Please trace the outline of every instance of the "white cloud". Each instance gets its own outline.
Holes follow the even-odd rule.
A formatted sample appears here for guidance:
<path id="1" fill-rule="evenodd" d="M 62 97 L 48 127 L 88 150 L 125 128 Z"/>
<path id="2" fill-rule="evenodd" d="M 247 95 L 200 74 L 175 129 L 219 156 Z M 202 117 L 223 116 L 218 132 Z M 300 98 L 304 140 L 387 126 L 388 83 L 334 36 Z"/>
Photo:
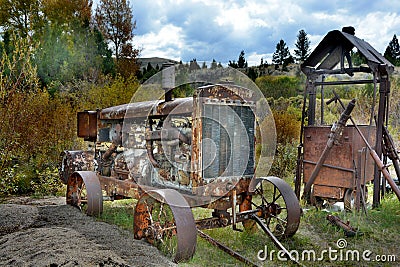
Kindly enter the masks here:
<path id="1" fill-rule="evenodd" d="M 182 35 L 182 29 L 173 25 L 169 24 L 160 28 L 158 32 L 150 32 L 140 36 L 136 36 L 134 41 L 137 46 L 142 47 L 141 57 L 161 57 L 170 58 L 176 60 L 180 60 L 181 56 L 181 50 L 184 49 L 184 38 Z"/>
<path id="2" fill-rule="evenodd" d="M 356 35 L 363 39 L 369 43 L 378 51 L 383 54 L 390 41 L 392 40 L 394 34 L 400 34 L 399 30 L 400 28 L 400 18 L 399 14 L 395 13 L 374 12 L 368 14 L 364 19 L 359 19 L 355 26 L 356 30 Z"/>
<path id="3" fill-rule="evenodd" d="M 400 2 L 385 0 L 385 4 L 381 4 L 377 1 L 366 4 L 362 1 L 354 0 L 344 1 L 334 0 L 327 2 L 319 0 L 304 0 L 300 2 L 293 0 L 265 0 L 261 1 L 255 0 L 154 0 L 150 1 L 136 0 L 131 0 L 134 15 L 137 20 L 137 35 L 134 39 L 135 46 L 143 46 L 142 56 L 162 56 L 186 62 L 194 58 L 200 61 L 210 61 L 214 58 L 222 63 L 237 59 L 241 50 L 245 50 L 246 55 L 249 65 L 259 64 L 261 57 L 270 62 L 270 56 L 275 50 L 276 45 L 282 38 L 293 52 L 298 32 L 301 28 L 307 31 L 311 43 L 313 49 L 329 31 L 347 26 L 355 26 L 357 36 L 367 41 L 379 51 L 383 53 L 386 47 L 393 36 L 400 28 Z"/>

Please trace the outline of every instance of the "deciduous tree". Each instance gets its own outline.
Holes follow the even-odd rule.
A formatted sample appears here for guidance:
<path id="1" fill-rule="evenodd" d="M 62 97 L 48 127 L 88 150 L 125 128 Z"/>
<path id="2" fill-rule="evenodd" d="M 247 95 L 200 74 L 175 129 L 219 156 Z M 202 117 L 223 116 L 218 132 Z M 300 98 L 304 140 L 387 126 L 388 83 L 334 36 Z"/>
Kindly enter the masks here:
<path id="1" fill-rule="evenodd" d="M 43 15 L 41 11 L 41 0 L 0 0 L 0 26 L 2 26 L 4 31 L 10 31 L 22 38 L 28 37 L 32 37 L 44 24 Z"/>
<path id="2" fill-rule="evenodd" d="M 92 14 L 92 10 L 93 0 L 43 0 L 43 11 L 46 16 L 47 20 L 53 23 L 56 23 L 60 25 L 64 25 L 68 28 L 73 29 L 77 27 L 87 27 L 89 26 Z"/>
<path id="3" fill-rule="evenodd" d="M 124 49 L 134 36 L 133 31 L 136 27 L 136 21 L 133 20 L 133 16 L 132 11 L 129 5 L 129 1 L 125 0 L 100 0 L 100 2 L 96 9 L 95 14 L 95 20 L 98 28 L 102 33 L 105 39 L 112 43 L 117 64 L 121 56 L 127 56 L 122 54 L 124 53 Z M 132 52 L 131 57 L 134 57 L 139 52 L 133 48 Z"/>

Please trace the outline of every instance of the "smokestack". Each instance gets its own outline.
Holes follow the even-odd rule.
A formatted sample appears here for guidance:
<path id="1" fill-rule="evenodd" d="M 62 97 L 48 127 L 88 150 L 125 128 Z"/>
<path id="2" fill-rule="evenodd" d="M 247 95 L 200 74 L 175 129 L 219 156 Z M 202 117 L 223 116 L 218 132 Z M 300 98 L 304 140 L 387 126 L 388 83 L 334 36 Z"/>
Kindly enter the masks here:
<path id="1" fill-rule="evenodd" d="M 165 101 L 167 102 L 172 100 L 172 90 L 175 86 L 175 68 L 173 63 L 167 62 L 169 63 L 163 63 L 162 66 L 162 87 L 165 92 Z"/>

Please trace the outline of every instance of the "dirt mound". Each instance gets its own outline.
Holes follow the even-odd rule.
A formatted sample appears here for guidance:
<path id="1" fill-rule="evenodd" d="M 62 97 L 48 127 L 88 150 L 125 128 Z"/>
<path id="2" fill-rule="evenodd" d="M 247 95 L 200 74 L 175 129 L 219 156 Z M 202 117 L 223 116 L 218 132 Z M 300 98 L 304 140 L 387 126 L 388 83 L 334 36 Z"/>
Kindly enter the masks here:
<path id="1" fill-rule="evenodd" d="M 97 221 L 93 218 L 83 214 L 77 209 L 67 205 L 60 205 L 57 200 L 35 201 L 28 203 L 23 200 L 12 203 L 26 203 L 31 205 L 9 204 L 0 204 L 0 266 L 133 266 L 172 266 L 176 265 L 167 259 L 155 248 L 143 241 L 135 240 L 132 233 L 121 229 L 116 226 Z"/>

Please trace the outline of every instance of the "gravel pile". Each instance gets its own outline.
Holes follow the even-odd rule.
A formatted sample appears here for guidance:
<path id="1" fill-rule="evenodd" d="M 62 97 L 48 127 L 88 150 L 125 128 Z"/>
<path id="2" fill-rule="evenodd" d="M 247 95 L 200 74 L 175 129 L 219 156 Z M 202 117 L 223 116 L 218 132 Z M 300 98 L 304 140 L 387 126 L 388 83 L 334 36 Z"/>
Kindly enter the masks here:
<path id="1" fill-rule="evenodd" d="M 134 239 L 132 233 L 109 224 L 97 221 L 93 218 L 85 215 L 75 208 L 64 204 L 63 199 L 57 199 L 33 200 L 21 199 L 6 202 L 11 204 L 0 204 L 0 266 L 125 266 L 175 266 L 154 247 L 143 241 Z"/>

